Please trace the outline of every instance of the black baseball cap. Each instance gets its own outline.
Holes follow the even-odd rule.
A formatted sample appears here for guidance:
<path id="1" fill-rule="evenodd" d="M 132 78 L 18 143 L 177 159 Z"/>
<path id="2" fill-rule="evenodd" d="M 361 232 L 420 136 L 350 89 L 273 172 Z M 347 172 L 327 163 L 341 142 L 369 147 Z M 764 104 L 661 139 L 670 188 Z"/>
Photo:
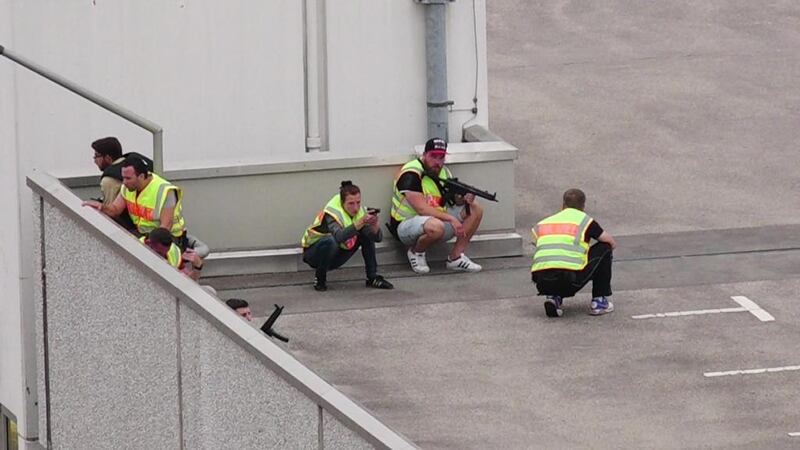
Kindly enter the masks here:
<path id="1" fill-rule="evenodd" d="M 447 153 L 447 143 L 444 139 L 438 138 L 431 138 L 426 142 L 424 152 L 426 153 L 430 152 Z"/>

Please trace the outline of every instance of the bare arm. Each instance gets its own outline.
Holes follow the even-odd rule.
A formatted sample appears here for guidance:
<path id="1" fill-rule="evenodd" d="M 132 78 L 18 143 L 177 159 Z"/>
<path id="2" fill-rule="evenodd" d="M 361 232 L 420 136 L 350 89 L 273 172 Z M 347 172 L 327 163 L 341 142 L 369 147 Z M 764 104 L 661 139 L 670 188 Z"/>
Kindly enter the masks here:
<path id="1" fill-rule="evenodd" d="M 82 202 L 82 206 L 89 206 L 111 217 L 119 217 L 126 209 L 126 204 L 124 199 L 121 194 L 118 194 L 114 201 L 109 204 L 104 204 L 98 201 L 90 200 Z"/>
<path id="2" fill-rule="evenodd" d="M 166 199 L 159 218 L 160 227 L 161 227 L 171 231 L 174 219 L 174 211 L 177 204 L 177 195 L 173 190 L 167 193 L 168 198 Z"/>
<path id="3" fill-rule="evenodd" d="M 610 234 L 605 231 L 603 231 L 597 239 L 600 242 L 608 243 L 612 250 L 616 249 L 617 245 L 615 240 L 614 239 Z"/>

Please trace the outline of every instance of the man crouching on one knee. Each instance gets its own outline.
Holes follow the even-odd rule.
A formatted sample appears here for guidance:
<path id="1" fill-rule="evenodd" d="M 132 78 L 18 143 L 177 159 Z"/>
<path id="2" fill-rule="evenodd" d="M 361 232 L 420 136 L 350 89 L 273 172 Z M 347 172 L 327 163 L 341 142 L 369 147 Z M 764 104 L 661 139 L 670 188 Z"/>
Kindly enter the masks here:
<path id="1" fill-rule="evenodd" d="M 427 141 L 422 157 L 413 160 L 403 166 L 394 182 L 390 227 L 402 243 L 408 247 L 407 256 L 412 269 L 420 275 L 430 271 L 426 258 L 426 251 L 433 244 L 456 237 L 456 241 L 448 257 L 446 267 L 451 270 L 470 272 L 477 272 L 481 270 L 481 266 L 473 262 L 464 253 L 472 237 L 479 227 L 483 213 L 481 205 L 476 202 L 473 193 L 457 198 L 455 206 L 446 206 L 439 180 L 453 177 L 444 165 L 447 149 L 447 142 L 439 138 L 434 138 Z"/>

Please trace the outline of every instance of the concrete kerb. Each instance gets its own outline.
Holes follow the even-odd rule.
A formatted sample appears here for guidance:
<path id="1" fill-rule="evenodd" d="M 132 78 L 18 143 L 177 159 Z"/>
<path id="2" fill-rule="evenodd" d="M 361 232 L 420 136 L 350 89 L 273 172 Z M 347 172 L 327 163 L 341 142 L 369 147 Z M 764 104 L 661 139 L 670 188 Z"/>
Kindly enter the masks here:
<path id="1" fill-rule="evenodd" d="M 186 304 L 271 369 L 359 435 L 377 447 L 406 449 L 417 448 L 412 443 L 380 422 L 371 414 L 351 400 L 343 401 L 344 396 L 331 394 L 338 391 L 268 338 L 247 324 L 220 301 L 194 282 L 164 263 L 162 259 L 141 245 L 127 232 L 91 209 L 81 206 L 81 200 L 56 178 L 35 170 L 26 178 L 29 188 L 64 213 L 74 218 L 87 232 L 104 241 L 124 258 L 133 263 L 171 293 L 182 304 Z"/>

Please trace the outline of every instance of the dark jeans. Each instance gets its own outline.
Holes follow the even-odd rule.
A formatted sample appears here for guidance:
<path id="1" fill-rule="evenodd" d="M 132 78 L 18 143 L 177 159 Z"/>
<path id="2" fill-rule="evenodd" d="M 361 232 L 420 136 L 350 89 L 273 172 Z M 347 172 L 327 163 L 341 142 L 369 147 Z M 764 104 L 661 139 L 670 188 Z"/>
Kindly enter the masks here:
<path id="1" fill-rule="evenodd" d="M 313 268 L 317 269 L 317 273 L 323 273 L 338 268 L 348 261 L 358 249 L 360 247 L 365 264 L 366 278 L 371 279 L 375 277 L 377 273 L 377 261 L 376 256 L 375 243 L 363 234 L 358 237 L 358 244 L 352 249 L 348 251 L 340 248 L 332 236 L 327 236 L 318 241 L 303 251 L 303 261 Z"/>
<path id="2" fill-rule="evenodd" d="M 558 269 L 544 270 L 532 273 L 532 280 L 536 284 L 539 295 L 555 295 L 564 298 L 573 296 L 579 291 L 592 279 L 593 284 L 592 289 L 592 297 L 608 296 L 612 295 L 610 283 L 612 274 L 612 261 L 613 257 L 611 248 L 607 243 L 597 242 L 589 248 L 588 263 L 582 271 L 574 271 Z"/>

